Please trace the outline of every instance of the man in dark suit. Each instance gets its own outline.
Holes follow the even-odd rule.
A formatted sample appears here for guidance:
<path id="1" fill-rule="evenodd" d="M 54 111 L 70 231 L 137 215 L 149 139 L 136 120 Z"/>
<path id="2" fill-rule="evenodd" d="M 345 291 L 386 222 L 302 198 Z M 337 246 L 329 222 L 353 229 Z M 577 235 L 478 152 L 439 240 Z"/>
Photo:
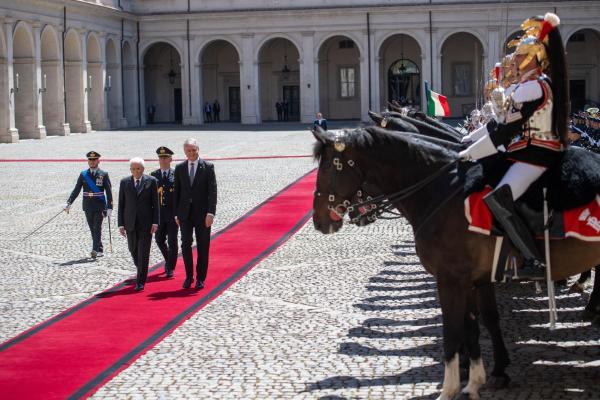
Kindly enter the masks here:
<path id="1" fill-rule="evenodd" d="M 157 181 L 158 193 L 160 209 L 160 217 L 158 229 L 155 235 L 155 241 L 165 260 L 165 273 L 167 278 L 173 277 L 173 273 L 176 265 L 178 252 L 178 227 L 173 216 L 174 169 L 170 167 L 172 160 L 173 151 L 163 145 L 155 151 L 158 155 L 160 168 L 150 173 Z"/>
<path id="2" fill-rule="evenodd" d="M 181 243 L 182 253 L 186 270 L 186 278 L 183 284 L 184 289 L 189 288 L 193 281 L 193 256 L 191 247 L 194 233 L 196 237 L 197 247 L 196 282 L 195 289 L 202 289 L 207 275 L 211 228 L 216 210 L 217 196 L 217 184 L 213 164 L 199 158 L 199 148 L 195 139 L 189 139 L 184 142 L 184 150 L 187 160 L 177 165 L 175 171 L 173 204 L 175 218 L 181 230 Z"/>
<path id="3" fill-rule="evenodd" d="M 322 113 L 318 112 L 316 115 L 316 119 L 317 118 L 314 122 L 313 125 L 315 128 L 318 126 L 325 131 L 327 131 L 327 120 L 323 118 L 323 117 Z"/>
<path id="4" fill-rule="evenodd" d="M 159 220 L 159 209 L 157 182 L 155 178 L 143 174 L 145 161 L 140 158 L 132 158 L 130 162 L 130 169 L 132 176 L 123 178 L 120 183 L 118 211 L 118 225 L 120 234 L 127 237 L 128 247 L 137 269 L 136 291 L 143 290 L 147 277 L 152 236 L 157 231 Z"/>
<path id="5" fill-rule="evenodd" d="M 107 172 L 102 170 L 98 167 L 99 163 L 100 154 L 94 151 L 91 151 L 86 154 L 89 168 L 80 173 L 75 187 L 67 201 L 64 210 L 68 213 L 72 204 L 78 196 L 83 187 L 83 196 L 82 205 L 92 237 L 92 246 L 91 257 L 94 258 L 103 256 L 103 245 L 101 241 L 102 222 L 104 217 L 110 218 L 112 213 L 113 203 L 111 183 Z"/>

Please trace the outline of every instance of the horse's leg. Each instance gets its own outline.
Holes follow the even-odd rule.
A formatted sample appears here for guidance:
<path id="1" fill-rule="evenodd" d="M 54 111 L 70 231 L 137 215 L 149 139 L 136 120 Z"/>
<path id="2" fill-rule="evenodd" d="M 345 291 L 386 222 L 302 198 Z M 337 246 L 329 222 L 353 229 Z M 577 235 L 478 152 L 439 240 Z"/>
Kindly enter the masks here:
<path id="1" fill-rule="evenodd" d="M 585 308 L 583 315 L 583 319 L 589 320 L 600 319 L 600 265 L 595 267 L 595 274 L 593 288 L 588 304 Z"/>
<path id="2" fill-rule="evenodd" d="M 505 372 L 506 367 L 510 364 L 509 355 L 505 345 L 500 327 L 499 318 L 494 286 L 490 283 L 482 286 L 478 288 L 478 303 L 483 324 L 489 333 L 493 346 L 494 366 L 488 383 L 488 387 L 496 389 L 506 387 L 510 381 L 510 377 Z"/>
<path id="3" fill-rule="evenodd" d="M 438 279 L 438 292 L 443 318 L 443 339 L 445 371 L 441 395 L 438 398 L 438 400 L 450 400 L 460 391 L 459 351 L 465 335 L 464 318 L 466 310 L 466 305 L 468 288 L 461 288 L 460 283 Z"/>
<path id="4" fill-rule="evenodd" d="M 465 342 L 469 356 L 469 380 L 467 385 L 461 392 L 467 395 L 469 399 L 475 400 L 479 399 L 479 390 L 481 386 L 485 384 L 486 379 L 486 375 L 481 356 L 481 350 L 479 342 L 479 337 L 480 333 L 479 329 L 476 293 L 476 289 L 472 289 L 468 295 L 467 307 L 464 317 L 464 322 L 466 333 Z"/>

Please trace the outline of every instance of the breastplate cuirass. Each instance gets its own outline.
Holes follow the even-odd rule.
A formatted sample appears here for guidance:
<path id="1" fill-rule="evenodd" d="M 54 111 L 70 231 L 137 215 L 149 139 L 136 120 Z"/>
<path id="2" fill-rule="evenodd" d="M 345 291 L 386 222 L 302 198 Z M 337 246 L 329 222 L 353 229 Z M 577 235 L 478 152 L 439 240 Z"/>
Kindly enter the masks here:
<path id="1" fill-rule="evenodd" d="M 529 133 L 529 136 L 533 139 L 545 141 L 551 140 L 554 141 L 559 140 L 557 133 L 553 132 L 552 125 L 552 120 L 553 100 L 551 88 L 547 82 L 543 80 L 539 80 L 543 87 L 545 100 L 543 104 L 536 110 L 526 123 L 524 127 L 526 134 Z"/>

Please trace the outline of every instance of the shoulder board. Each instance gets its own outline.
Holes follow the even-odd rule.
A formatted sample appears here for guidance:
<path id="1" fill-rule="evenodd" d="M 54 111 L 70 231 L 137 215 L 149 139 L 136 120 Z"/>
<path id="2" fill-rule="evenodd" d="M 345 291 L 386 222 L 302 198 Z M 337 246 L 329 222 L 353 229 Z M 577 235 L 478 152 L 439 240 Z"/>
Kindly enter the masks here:
<path id="1" fill-rule="evenodd" d="M 515 103 L 521 103 L 533 101 L 542 98 L 544 92 L 541 85 L 540 81 L 536 80 L 532 80 L 520 84 L 515 88 L 511 95 Z"/>

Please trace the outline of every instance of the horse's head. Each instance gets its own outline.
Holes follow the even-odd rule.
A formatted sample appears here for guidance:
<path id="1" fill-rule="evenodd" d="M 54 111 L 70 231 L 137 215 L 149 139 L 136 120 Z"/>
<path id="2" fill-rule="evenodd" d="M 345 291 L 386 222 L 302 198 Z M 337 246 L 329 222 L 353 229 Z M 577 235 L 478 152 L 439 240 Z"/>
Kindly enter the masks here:
<path id="1" fill-rule="evenodd" d="M 317 140 L 314 151 L 315 158 L 319 161 L 316 189 L 313 204 L 313 221 L 316 229 L 323 233 L 328 234 L 337 232 L 343 226 L 343 218 L 348 212 L 353 210 L 349 208 L 351 204 L 361 202 L 363 195 L 361 188 L 364 174 L 356 164 L 356 150 L 350 145 L 348 138 L 349 132 L 335 133 L 326 132 L 318 128 L 312 132 Z"/>

